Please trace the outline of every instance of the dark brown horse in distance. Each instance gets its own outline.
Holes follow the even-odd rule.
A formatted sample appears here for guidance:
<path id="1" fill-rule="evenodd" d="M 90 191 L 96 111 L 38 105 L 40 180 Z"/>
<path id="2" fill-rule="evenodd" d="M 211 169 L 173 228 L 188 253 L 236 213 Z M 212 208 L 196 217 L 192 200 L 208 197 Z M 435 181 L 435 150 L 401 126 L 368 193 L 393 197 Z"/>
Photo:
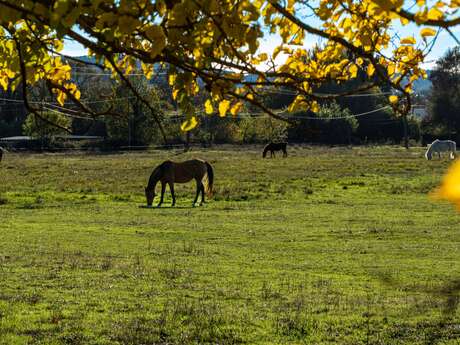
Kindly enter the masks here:
<path id="1" fill-rule="evenodd" d="M 276 143 L 271 142 L 265 146 L 264 149 L 263 154 L 263 158 L 265 158 L 268 151 L 270 151 L 270 157 L 276 156 L 275 155 L 275 151 L 282 151 L 283 153 L 283 157 L 287 157 L 287 152 L 286 150 L 287 144 L 286 142 Z"/>
<path id="2" fill-rule="evenodd" d="M 189 161 L 179 162 L 165 161 L 154 169 L 149 179 L 147 187 L 145 189 L 145 194 L 147 201 L 147 206 L 151 208 L 155 194 L 156 183 L 161 182 L 161 198 L 157 207 L 160 207 L 163 201 L 166 186 L 168 183 L 172 197 L 172 206 L 175 205 L 174 183 L 185 183 L 195 179 L 197 186 L 196 195 L 193 203 L 193 207 L 198 199 L 200 191 L 202 195 L 200 206 L 205 202 L 204 194 L 205 190 L 209 198 L 212 194 L 212 191 L 214 175 L 212 166 L 207 162 L 199 159 L 187 160 Z"/>

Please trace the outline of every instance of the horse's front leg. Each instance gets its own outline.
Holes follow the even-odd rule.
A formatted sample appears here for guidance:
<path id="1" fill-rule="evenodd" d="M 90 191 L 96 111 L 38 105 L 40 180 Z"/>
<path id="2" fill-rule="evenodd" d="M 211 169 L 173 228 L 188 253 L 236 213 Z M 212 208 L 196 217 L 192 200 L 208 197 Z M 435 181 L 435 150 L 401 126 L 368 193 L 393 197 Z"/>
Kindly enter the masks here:
<path id="1" fill-rule="evenodd" d="M 174 207 L 176 202 L 174 188 L 174 184 L 173 182 L 169 182 L 169 185 L 172 198 L 172 205 L 170 206 Z"/>
<path id="2" fill-rule="evenodd" d="M 161 183 L 161 195 L 159 204 L 156 206 L 159 207 L 162 205 L 164 199 L 164 195 L 166 187 L 166 183 L 162 182 Z"/>

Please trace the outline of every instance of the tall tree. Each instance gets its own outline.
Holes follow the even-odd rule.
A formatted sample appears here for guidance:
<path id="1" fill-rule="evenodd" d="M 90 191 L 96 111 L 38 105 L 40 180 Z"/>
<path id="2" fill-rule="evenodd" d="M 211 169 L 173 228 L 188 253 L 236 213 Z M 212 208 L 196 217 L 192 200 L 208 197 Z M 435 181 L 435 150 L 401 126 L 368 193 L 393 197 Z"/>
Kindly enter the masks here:
<path id="1" fill-rule="evenodd" d="M 120 115 L 106 117 L 107 131 L 108 137 L 130 145 L 145 145 L 157 141 L 159 135 L 157 127 L 155 125 L 154 117 L 163 118 L 163 111 L 167 103 L 160 99 L 159 91 L 142 76 L 131 76 L 130 82 L 136 92 L 141 94 L 149 100 L 149 106 L 147 106 L 136 97 L 132 90 L 123 85 L 116 86 L 114 94 L 116 98 L 113 104 L 115 111 Z"/>
<path id="2" fill-rule="evenodd" d="M 460 48 L 456 47 L 451 49 L 441 58 L 437 62 L 435 67 L 430 76 L 432 84 L 432 91 L 429 104 L 430 112 L 430 123 L 436 126 L 441 126 L 441 133 L 450 138 L 457 137 L 460 132 Z"/>
<path id="3" fill-rule="evenodd" d="M 296 92 L 296 96 L 290 105 L 290 110 L 305 108 L 317 110 L 319 101 L 339 95 L 319 95 L 314 92 L 317 86 L 329 81 L 346 81 L 356 77 L 360 69 L 375 77 L 378 83 L 384 83 L 406 95 L 407 103 L 400 103 L 403 112 L 410 108 L 409 94 L 413 82 L 425 73 L 420 67 L 431 44 L 430 36 L 436 36 L 436 30 L 427 26 L 450 28 L 460 23 L 457 10 L 460 6 L 458 1 L 442 0 L 435 2 L 400 0 L 296 0 L 97 0 L 23 0 L 0 0 L 0 84 L 6 88 L 11 80 L 12 87 L 18 86 L 22 79 L 25 104 L 30 111 L 37 112 L 33 105 L 27 102 L 27 85 L 34 84 L 39 79 L 46 79 L 62 105 L 67 97 L 77 103 L 80 95 L 78 88 L 71 81 L 71 67 L 59 57 L 65 37 L 83 44 L 100 65 L 112 71 L 115 76 L 129 85 L 126 75 L 140 64 L 147 77 L 156 72 L 155 66 L 162 64 L 167 66 L 174 97 L 186 117 L 181 129 L 190 131 L 197 123 L 192 98 L 204 87 L 211 93 L 205 104 L 206 112 L 224 116 L 228 113 L 236 114 L 245 102 L 257 105 L 273 117 L 279 117 L 264 106 L 260 98 L 260 88 L 282 86 Z M 420 32 L 408 37 L 400 37 L 392 24 L 397 21 L 404 25 L 412 22 L 424 26 Z M 265 52 L 259 49 L 261 40 L 270 34 L 277 37 L 282 41 L 273 51 Z M 323 39 L 324 45 L 312 54 L 305 46 L 307 37 Z M 393 96 L 389 100 L 397 107 L 399 97 Z M 372 87 L 372 83 L 346 93 Z M 285 56 L 284 61 L 275 62 L 280 54 Z M 337 60 L 346 51 L 349 57 Z M 92 113 L 81 104 L 83 110 Z"/>

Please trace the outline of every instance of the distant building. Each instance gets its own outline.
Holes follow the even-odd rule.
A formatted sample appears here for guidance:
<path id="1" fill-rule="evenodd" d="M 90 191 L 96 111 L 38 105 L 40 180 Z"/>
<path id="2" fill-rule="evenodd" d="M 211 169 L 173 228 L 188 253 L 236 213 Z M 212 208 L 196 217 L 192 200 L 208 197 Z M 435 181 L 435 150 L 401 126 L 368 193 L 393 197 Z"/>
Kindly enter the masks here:
<path id="1" fill-rule="evenodd" d="M 0 138 L 0 144 L 6 147 L 15 148 L 30 148 L 35 146 L 33 145 L 40 145 L 42 139 L 38 138 L 29 136 L 14 136 L 12 137 L 6 137 Z M 105 139 L 99 136 L 70 135 L 53 135 L 54 140 L 73 142 L 80 141 L 100 141 Z"/>
<path id="2" fill-rule="evenodd" d="M 412 109 L 412 114 L 416 117 L 421 119 L 427 116 L 428 114 L 428 112 L 425 106 L 413 106 Z"/>

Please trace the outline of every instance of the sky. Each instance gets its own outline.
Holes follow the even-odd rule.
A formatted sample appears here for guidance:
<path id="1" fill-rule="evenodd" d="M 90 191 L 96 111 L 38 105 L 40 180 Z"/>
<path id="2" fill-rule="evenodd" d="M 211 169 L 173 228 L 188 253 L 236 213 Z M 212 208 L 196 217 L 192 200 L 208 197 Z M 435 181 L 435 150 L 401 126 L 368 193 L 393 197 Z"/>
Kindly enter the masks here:
<path id="1" fill-rule="evenodd" d="M 457 46 L 456 40 L 449 35 L 447 31 L 443 30 L 439 35 L 435 44 L 429 55 L 427 57 L 426 62 L 423 67 L 429 69 L 433 67 L 437 59 L 445 54 L 448 49 Z M 64 46 L 62 53 L 71 56 L 82 56 L 86 55 L 86 49 L 78 43 L 70 40 L 66 40 Z M 279 45 L 281 41 L 279 37 L 272 35 L 267 35 L 261 42 L 259 49 L 260 53 L 265 52 L 270 53 L 275 47 Z M 418 37 L 418 34 L 421 28 L 416 26 L 415 24 L 411 24 L 404 26 L 397 24 L 394 28 L 398 33 L 400 37 L 413 36 Z M 312 34 L 311 37 L 307 36 L 305 44 L 305 47 L 311 47 L 318 42 L 318 38 Z M 460 38 L 460 26 L 452 28 L 452 31 L 456 36 Z M 319 22 L 308 23 L 310 24 L 319 26 Z M 287 58 L 280 56 L 280 60 Z M 278 60 L 277 62 L 283 62 Z"/>

